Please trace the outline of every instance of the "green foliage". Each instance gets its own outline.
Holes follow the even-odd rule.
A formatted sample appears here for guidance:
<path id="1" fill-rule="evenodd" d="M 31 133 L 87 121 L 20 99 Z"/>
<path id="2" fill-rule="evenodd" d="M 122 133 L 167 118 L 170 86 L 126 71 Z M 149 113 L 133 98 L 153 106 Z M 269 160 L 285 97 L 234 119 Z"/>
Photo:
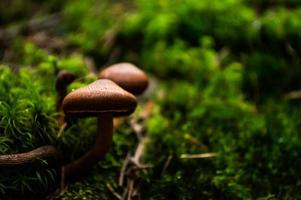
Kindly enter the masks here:
<path id="1" fill-rule="evenodd" d="M 82 57 L 77 55 L 71 55 L 70 57 L 58 58 L 51 55 L 29 43 L 24 43 L 24 51 L 19 51 L 20 57 L 20 65 L 35 65 L 35 68 L 25 67 L 20 67 L 14 71 L 9 67 L 4 65 L 0 66 L 0 155 L 27 152 L 43 145 L 54 145 L 64 150 L 69 149 L 62 152 L 66 160 L 70 160 L 75 157 L 76 153 L 83 152 L 88 149 L 88 142 L 84 140 L 79 140 L 77 145 L 78 149 L 74 147 L 74 140 L 66 140 L 71 134 L 75 136 L 75 132 L 82 129 L 87 131 L 87 137 L 95 132 L 95 126 L 91 126 L 92 130 L 89 131 L 86 127 L 78 127 L 75 123 L 75 128 L 71 127 L 67 134 L 58 139 L 57 135 L 59 128 L 57 123 L 58 117 L 58 113 L 55 109 L 56 93 L 54 88 L 56 72 L 61 69 L 66 69 L 74 73 L 79 77 L 84 77 L 88 71 L 85 66 Z M 15 168 L 2 167 L 5 173 L 0 174 L 1 185 L 0 186 L 0 198 L 4 197 L 8 198 L 17 199 L 24 195 L 29 195 L 34 192 L 37 199 L 40 198 L 57 186 L 60 175 L 59 168 L 50 168 L 45 160 L 38 160 L 35 166 L 26 165 Z M 83 84 L 95 77 L 87 77 L 77 82 Z"/>
<path id="2" fill-rule="evenodd" d="M 95 51 L 100 52 L 108 50 L 105 48 L 101 48 L 103 41 L 101 37 L 108 31 L 107 28 L 113 25 L 112 30 L 113 30 L 115 25 L 113 24 L 119 23 L 118 18 L 123 15 L 122 7 L 119 7 L 118 4 L 112 8 L 108 1 L 100 1 L 88 0 L 86 1 L 77 1 L 70 3 L 65 6 L 64 12 L 66 23 L 71 31 L 72 29 L 72 33 L 68 35 L 67 39 L 71 44 L 78 45 L 85 51 Z M 110 18 L 113 14 L 116 18 Z"/>
<path id="3" fill-rule="evenodd" d="M 61 25 L 65 32 L 61 35 L 65 40 L 67 48 L 62 52 L 51 54 L 20 37 L 15 39 L 10 49 L 13 53 L 8 61 L 21 65 L 19 69 L 11 69 L 4 65 L 0 67 L 0 153 L 3 154 L 27 151 L 44 144 L 55 144 L 63 153 L 66 160 L 72 160 L 85 153 L 93 141 L 96 127 L 95 119 L 80 119 L 72 121 L 72 126 L 59 138 L 55 137 L 58 130 L 56 120 L 54 83 L 57 72 L 61 69 L 66 69 L 78 75 L 76 81 L 69 86 L 68 91 L 85 85 L 96 79 L 96 75 L 91 75 L 85 65 L 86 56 L 93 58 L 97 66 L 102 66 L 112 62 L 130 61 L 135 63 L 157 79 L 159 85 L 154 94 L 149 96 L 154 106 L 145 124 L 146 133 L 149 139 L 143 159 L 144 163 L 150 163 L 153 167 L 138 175 L 141 199 L 300 199 L 301 142 L 300 133 L 301 112 L 299 99 L 292 101 L 287 98 L 289 91 L 300 90 L 301 14 L 300 1 L 226 0 L 201 1 L 197 0 L 160 0 L 156 1 L 142 0 L 128 1 L 88 0 L 86 1 L 67 1 L 61 4 L 51 1 L 51 5 L 63 5 L 62 12 L 64 19 Z M 110 154 L 81 180 L 71 185 L 61 199 L 114 199 L 113 193 L 108 188 L 108 184 L 119 193 L 124 192 L 117 184 L 120 169 L 127 154 L 132 153 L 137 142 L 127 123 L 116 132 Z M 39 188 L 40 196 L 52 190 L 58 182 L 59 169 L 43 169 L 31 170 L 24 168 L 7 170 L 8 175 L 0 173 L 0 196 L 5 194 L 13 196 L 17 190 L 21 195 L 31 193 L 33 188 Z M 211 158 L 185 159 L 184 154 L 199 154 L 213 152 L 217 155 Z M 12 17 L 7 15 L 6 21 Z"/>
<path id="4" fill-rule="evenodd" d="M 46 96 L 41 96 L 42 87 L 39 81 L 32 81 L 31 71 L 24 69 L 18 73 L 20 79 L 16 79 L 14 74 L 10 71 L 8 67 L 3 66 L 0 68 L 1 72 L 1 79 L 2 85 L 6 85 L 1 92 L 1 99 L 0 103 L 1 115 L 1 128 L 7 137 L 4 141 L 9 141 L 13 142 L 9 145 L 10 153 L 31 150 L 34 146 L 32 145 L 40 145 L 52 143 L 54 142 L 55 128 L 55 118 L 51 114 L 53 111 L 53 99 Z M 4 143 L 5 147 L 8 143 Z M 1 152 L 2 154 L 8 152 Z"/>
<path id="5" fill-rule="evenodd" d="M 8 66 L 0 66 L 1 81 L 0 104 L 0 154 L 7 154 L 25 152 L 46 144 L 55 144 L 56 125 L 53 108 L 53 99 L 42 95 L 43 85 L 37 80 L 33 78 L 35 72 L 27 69 L 20 69 L 17 75 L 10 70 Z M 16 198 L 20 195 L 27 195 L 37 189 L 37 198 L 42 196 L 53 187 L 57 180 L 56 170 L 51 168 L 44 170 L 39 169 L 33 170 L 34 166 L 24 166 L 17 169 L 3 167 L 4 174 L 0 174 L 1 185 L 0 193 L 0 197 Z M 42 160 L 37 162 L 37 165 L 47 166 L 46 162 Z"/>

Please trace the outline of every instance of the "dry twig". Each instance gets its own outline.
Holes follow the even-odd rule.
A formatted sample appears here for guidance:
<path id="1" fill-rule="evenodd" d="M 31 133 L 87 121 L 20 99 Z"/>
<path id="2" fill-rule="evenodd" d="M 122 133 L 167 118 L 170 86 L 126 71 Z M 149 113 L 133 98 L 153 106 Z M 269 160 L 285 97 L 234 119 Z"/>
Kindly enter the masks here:
<path id="1" fill-rule="evenodd" d="M 182 159 L 192 159 L 205 158 L 209 158 L 217 156 L 217 154 L 215 153 L 205 153 L 201 154 L 183 154 L 179 157 Z"/>
<path id="2" fill-rule="evenodd" d="M 161 174 L 164 174 L 170 164 L 171 160 L 172 160 L 173 156 L 170 154 L 167 159 L 163 167 Z"/>
<path id="3" fill-rule="evenodd" d="M 112 186 L 108 183 L 107 182 L 106 186 L 108 189 L 117 199 L 122 200 L 123 199 L 122 196 L 115 191 L 114 190 Z"/>
<path id="4" fill-rule="evenodd" d="M 128 196 L 127 200 L 131 200 L 132 199 L 132 195 L 134 187 L 134 180 L 132 180 L 130 179 L 128 183 Z"/>
<path id="5" fill-rule="evenodd" d="M 119 180 L 118 182 L 119 186 L 123 187 L 123 191 L 122 200 L 130 200 L 134 197 L 139 196 L 139 184 L 137 184 L 139 178 L 139 174 L 141 170 L 145 173 L 147 173 L 146 169 L 147 169 L 153 166 L 142 163 L 141 159 L 145 151 L 145 146 L 148 140 L 147 136 L 143 133 L 145 129 L 144 128 L 144 122 L 149 116 L 151 112 L 152 108 L 152 102 L 146 104 L 146 109 L 143 110 L 138 117 L 130 121 L 131 130 L 134 132 L 137 137 L 138 143 L 133 156 L 128 153 L 125 159 L 122 167 L 120 173 Z M 126 181 L 126 185 L 124 185 L 125 179 Z"/>
<path id="6" fill-rule="evenodd" d="M 122 186 L 123 184 L 125 173 L 127 167 L 129 162 L 130 154 L 128 153 L 125 159 L 122 167 L 121 170 L 119 178 L 119 186 Z"/>
<path id="7" fill-rule="evenodd" d="M 291 100 L 296 99 L 300 99 L 301 97 L 301 90 L 295 90 L 297 91 L 292 91 L 290 92 L 286 95 L 285 96 L 286 99 L 293 99 Z"/>

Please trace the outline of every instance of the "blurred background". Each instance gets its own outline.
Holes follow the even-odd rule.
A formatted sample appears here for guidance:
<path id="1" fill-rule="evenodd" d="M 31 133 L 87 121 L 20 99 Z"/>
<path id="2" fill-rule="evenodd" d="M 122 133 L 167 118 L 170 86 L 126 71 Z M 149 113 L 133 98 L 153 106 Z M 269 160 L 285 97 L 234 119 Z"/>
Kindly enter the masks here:
<path id="1" fill-rule="evenodd" d="M 107 66 L 120 62 L 132 62 L 151 76 L 151 91 L 139 99 L 138 111 L 117 131 L 111 153 L 83 179 L 70 185 L 62 195 L 54 195 L 59 199 L 244 199 L 299 199 L 301 195 L 301 56 L 301 2 L 297 0 L 149 0 L 88 0 L 76 1 L 0 0 L 0 103 L 5 102 L 6 107 L 0 105 L 0 130 L 15 132 L 29 132 L 33 134 L 55 134 L 58 128 L 55 123 L 55 91 L 53 86 L 58 69 L 66 69 L 83 78 L 70 86 L 69 91 L 82 86 L 96 79 L 96 75 L 88 76 Z M 120 172 L 128 153 L 133 154 L 140 140 L 134 137 L 131 123 L 136 120 L 148 141 L 140 161 L 152 166 L 137 172 L 123 185 L 118 184 Z M 88 143 L 81 144 L 85 140 L 69 135 L 79 130 L 88 132 L 82 136 L 88 138 L 95 128 L 94 121 L 86 121 L 72 129 L 59 142 L 60 148 L 74 156 L 88 148 Z M 56 139 L 18 139 L 19 136 L 0 134 L 0 152 L 5 153 L 27 150 L 39 145 L 51 143 Z M 25 122 L 15 116 L 29 116 L 42 116 L 38 130 L 34 128 L 35 121 Z M 0 174 L 0 194 L 4 195 L 11 190 L 5 183 L 12 180 Z M 21 113 L 24 109 L 16 99 L 40 102 L 33 108 L 29 102 L 30 113 Z M 29 190 L 27 178 L 12 187 L 27 194 Z M 44 197 L 54 192 L 46 185 L 40 195 Z M 37 88 L 33 99 L 32 92 L 27 94 L 28 88 Z M 11 125 L 7 119 L 11 119 L 18 123 Z M 6 114 L 13 109 L 18 110 L 13 114 Z M 75 145 L 79 149 L 71 150 Z M 53 180 L 52 186 L 58 181 Z"/>

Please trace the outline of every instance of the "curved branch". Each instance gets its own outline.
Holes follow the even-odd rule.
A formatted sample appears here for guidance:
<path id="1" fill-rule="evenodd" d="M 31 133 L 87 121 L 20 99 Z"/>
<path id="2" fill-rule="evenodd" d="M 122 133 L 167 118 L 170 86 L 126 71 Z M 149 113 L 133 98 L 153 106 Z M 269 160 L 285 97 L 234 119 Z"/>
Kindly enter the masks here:
<path id="1" fill-rule="evenodd" d="M 57 149 L 53 146 L 49 145 L 45 145 L 45 146 L 40 147 L 28 152 L 21 153 L 15 154 L 4 155 L 0 155 L 0 166 L 12 166 L 21 165 L 34 162 L 38 160 L 43 159 L 50 158 L 59 159 L 60 155 L 60 154 Z"/>

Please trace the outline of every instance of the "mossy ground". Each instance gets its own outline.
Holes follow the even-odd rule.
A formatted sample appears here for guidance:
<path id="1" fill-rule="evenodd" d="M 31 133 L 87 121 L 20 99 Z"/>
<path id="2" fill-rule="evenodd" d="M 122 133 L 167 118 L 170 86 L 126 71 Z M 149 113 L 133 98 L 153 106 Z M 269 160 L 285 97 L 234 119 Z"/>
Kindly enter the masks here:
<path id="1" fill-rule="evenodd" d="M 98 78 L 93 72 L 113 63 L 126 61 L 134 63 L 147 72 L 151 78 L 150 91 L 140 98 L 138 110 L 115 130 L 112 147 L 108 155 L 75 183 L 70 183 L 59 195 L 60 169 L 35 169 L 25 167 L 14 169 L 0 169 L 0 198 L 15 199 L 22 197 L 31 198 L 84 199 L 116 199 L 133 195 L 129 199 L 299 199 L 301 188 L 301 109 L 300 105 L 301 71 L 301 3 L 297 0 L 284 1 L 214 0 L 209 1 L 189 0 L 167 0 L 103 1 L 97 0 L 75 1 L 59 1 L 55 0 L 44 2 L 14 0 L 0 3 L 1 42 L 0 93 L 0 154 L 23 152 L 45 144 L 55 144 L 63 153 L 67 160 L 72 160 L 87 150 L 93 141 L 96 126 L 94 118 L 77 120 L 61 137 L 56 136 L 59 130 L 57 122 L 58 114 L 55 109 L 55 76 L 60 69 L 66 69 L 76 74 L 77 80 L 69 86 L 68 91 L 83 86 Z M 128 157 L 136 155 L 138 144 L 144 146 L 139 164 L 130 162 Z M 121 174 L 124 178 L 123 184 L 119 185 Z M 124 170 L 123 165 L 129 161 Z"/>

